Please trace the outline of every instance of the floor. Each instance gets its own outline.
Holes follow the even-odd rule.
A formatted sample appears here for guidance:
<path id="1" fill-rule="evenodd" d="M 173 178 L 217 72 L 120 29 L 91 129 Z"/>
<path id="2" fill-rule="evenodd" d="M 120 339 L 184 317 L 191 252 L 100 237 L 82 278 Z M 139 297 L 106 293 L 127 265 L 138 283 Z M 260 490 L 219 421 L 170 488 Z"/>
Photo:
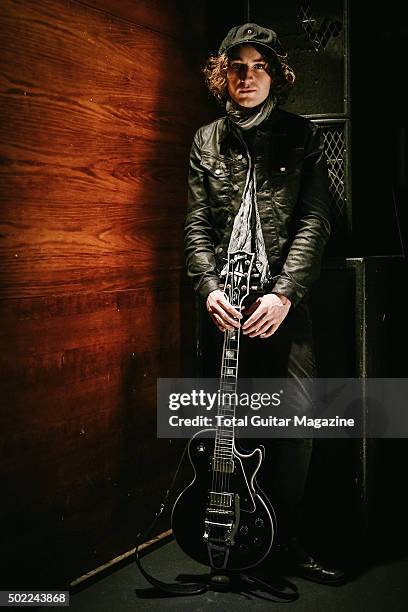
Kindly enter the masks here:
<path id="1" fill-rule="evenodd" d="M 196 595 L 169 597 L 155 590 L 142 575 L 133 561 L 71 595 L 70 609 L 76 612 L 93 612 L 178 611 L 199 612 L 208 611 L 237 612 L 247 610 L 249 603 L 252 610 L 266 610 L 273 606 L 274 610 L 290 609 L 296 612 L 408 612 L 408 554 L 371 563 L 343 586 L 325 586 L 298 578 L 289 577 L 290 581 L 296 585 L 299 593 L 298 599 L 293 602 L 271 601 L 264 598 L 271 597 L 259 591 L 255 594 L 232 592 L 221 592 L 212 590 Z M 194 562 L 181 551 L 174 540 L 144 556 L 142 560 L 144 568 L 160 580 L 171 582 L 184 574 L 193 574 L 196 580 L 207 573 L 207 568 Z"/>

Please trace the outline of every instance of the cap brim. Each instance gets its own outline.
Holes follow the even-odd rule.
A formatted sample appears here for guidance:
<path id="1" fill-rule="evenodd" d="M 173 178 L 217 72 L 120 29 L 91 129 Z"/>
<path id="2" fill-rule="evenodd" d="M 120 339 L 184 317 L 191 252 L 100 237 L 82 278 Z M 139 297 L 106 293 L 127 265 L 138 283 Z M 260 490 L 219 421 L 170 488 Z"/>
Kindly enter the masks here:
<path id="1" fill-rule="evenodd" d="M 262 42 L 254 41 L 250 39 L 248 40 L 244 40 L 234 43 L 221 52 L 219 50 L 219 54 L 223 53 L 227 53 L 229 51 L 233 48 L 244 44 L 250 44 L 254 46 L 260 46 L 265 48 L 272 52 L 276 55 L 281 56 L 285 56 L 286 54 L 280 45 L 279 44 L 280 48 L 281 53 L 280 53 L 268 44 Z"/>

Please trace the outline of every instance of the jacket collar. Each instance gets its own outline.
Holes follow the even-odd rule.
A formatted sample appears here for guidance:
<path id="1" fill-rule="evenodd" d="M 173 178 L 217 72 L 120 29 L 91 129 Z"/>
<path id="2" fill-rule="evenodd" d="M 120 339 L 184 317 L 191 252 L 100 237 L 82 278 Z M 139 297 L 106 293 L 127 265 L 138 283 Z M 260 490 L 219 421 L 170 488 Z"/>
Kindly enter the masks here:
<path id="1" fill-rule="evenodd" d="M 279 108 L 274 108 L 268 118 L 255 128 L 258 133 L 266 137 L 272 134 L 276 135 L 285 133 L 284 127 L 282 124 L 283 115 Z M 235 138 L 242 139 L 241 130 L 235 126 L 235 125 L 228 116 L 225 116 L 223 122 L 221 122 L 219 134 L 219 140 L 220 146 L 224 144 L 224 142 L 231 138 Z"/>

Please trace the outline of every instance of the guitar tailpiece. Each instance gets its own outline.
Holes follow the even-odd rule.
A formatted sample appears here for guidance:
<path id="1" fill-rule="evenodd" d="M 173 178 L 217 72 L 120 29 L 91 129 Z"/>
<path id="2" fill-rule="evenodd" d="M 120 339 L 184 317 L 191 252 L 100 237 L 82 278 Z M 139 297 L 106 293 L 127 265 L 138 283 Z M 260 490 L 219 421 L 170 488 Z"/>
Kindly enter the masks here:
<path id="1" fill-rule="evenodd" d="M 221 569 L 225 569 L 227 566 L 230 551 L 230 547 L 226 545 L 216 545 L 210 542 L 207 543 L 207 548 L 209 559 L 209 563 L 210 567 L 218 570 Z"/>

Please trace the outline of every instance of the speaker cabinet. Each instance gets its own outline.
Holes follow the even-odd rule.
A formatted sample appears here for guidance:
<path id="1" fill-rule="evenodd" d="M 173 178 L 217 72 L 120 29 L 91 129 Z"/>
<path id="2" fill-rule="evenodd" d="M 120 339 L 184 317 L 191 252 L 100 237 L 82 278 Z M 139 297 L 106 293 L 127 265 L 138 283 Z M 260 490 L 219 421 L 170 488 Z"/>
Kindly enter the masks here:
<path id="1" fill-rule="evenodd" d="M 351 195 L 350 165 L 351 161 L 350 131 L 350 26 L 348 0 L 313 0 L 309 1 L 293 0 L 284 3 L 272 5 L 256 0 L 251 3 L 251 20 L 276 30 L 284 48 L 288 54 L 288 60 L 295 72 L 296 78 L 295 85 L 283 109 L 308 117 L 320 125 L 324 136 L 329 173 L 331 202 L 333 214 L 333 227 L 327 250 L 332 256 L 346 256 L 351 254 L 353 223 Z"/>
<path id="2" fill-rule="evenodd" d="M 368 257 L 326 261 L 320 278 L 313 289 L 311 302 L 319 377 L 337 378 L 348 377 L 398 378 L 407 376 L 408 365 L 404 355 L 407 339 L 407 333 L 403 315 L 406 307 L 398 294 L 403 279 L 407 277 L 407 263 L 400 257 Z M 322 439 L 315 442 L 305 505 L 305 528 L 311 539 L 328 545 L 347 561 L 351 550 L 356 552 L 359 544 L 362 551 L 384 550 L 407 539 L 406 517 L 408 506 L 406 489 L 400 480 L 401 466 L 405 464 L 408 448 L 407 439 L 384 439 L 362 438 L 351 440 Z M 367 418 L 369 406 L 362 405 L 362 419 Z"/>

